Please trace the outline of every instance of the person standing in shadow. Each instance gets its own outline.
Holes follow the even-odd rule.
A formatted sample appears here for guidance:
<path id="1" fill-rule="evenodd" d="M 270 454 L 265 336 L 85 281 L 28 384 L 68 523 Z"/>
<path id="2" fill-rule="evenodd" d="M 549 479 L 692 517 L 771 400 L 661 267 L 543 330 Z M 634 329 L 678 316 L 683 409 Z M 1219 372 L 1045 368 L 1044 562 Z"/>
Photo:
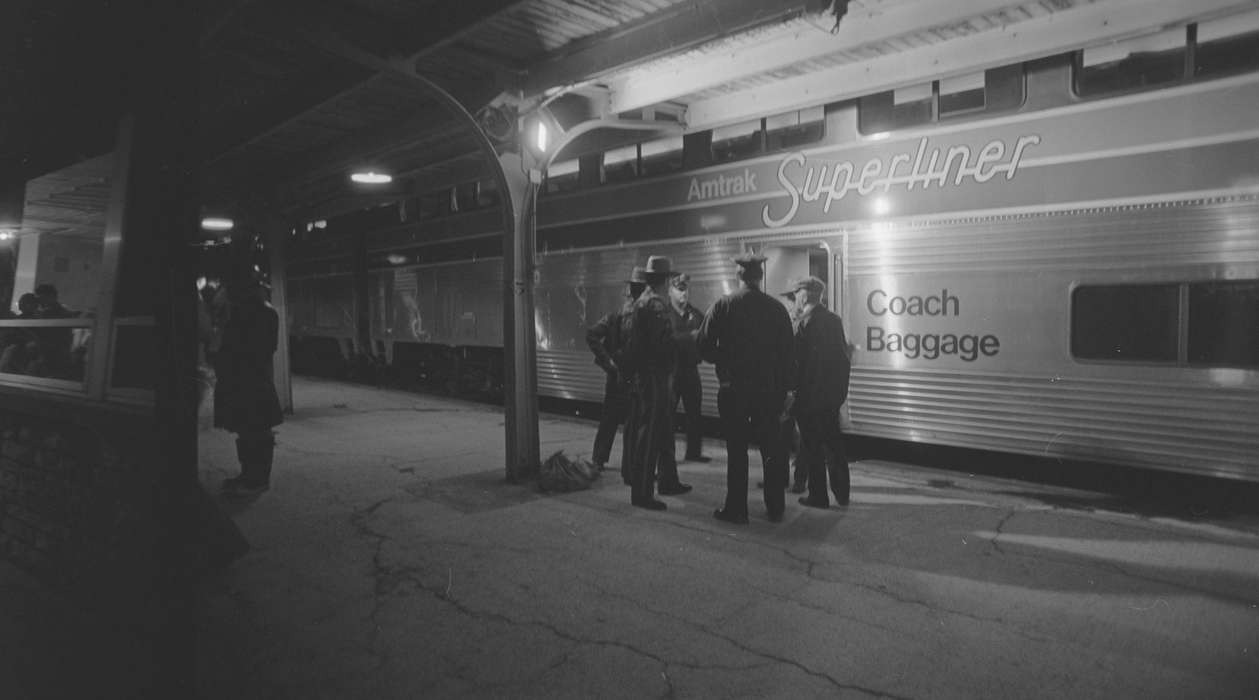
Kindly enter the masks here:
<path id="1" fill-rule="evenodd" d="M 222 490 L 229 495 L 253 495 L 269 489 L 275 441 L 273 428 L 284 421 L 273 377 L 273 355 L 277 348 L 279 327 L 278 314 L 267 300 L 267 287 L 258 279 L 252 276 L 228 285 L 231 304 L 227 320 L 222 330 L 221 343 L 214 360 L 217 379 L 214 391 L 214 425 L 237 434 L 236 445 L 241 471 L 239 475 L 224 481 Z"/>
<path id="2" fill-rule="evenodd" d="M 671 385 L 676 359 L 672 320 L 666 288 L 672 274 L 671 261 L 665 256 L 650 256 L 644 269 L 648 287 L 634 304 L 627 326 L 623 367 L 634 378 L 637 415 L 633 436 L 631 479 L 632 505 L 652 510 L 665 510 L 668 506 L 653 495 L 658 468 L 667 450 L 671 450 L 673 439 L 671 422 L 673 401 Z"/>

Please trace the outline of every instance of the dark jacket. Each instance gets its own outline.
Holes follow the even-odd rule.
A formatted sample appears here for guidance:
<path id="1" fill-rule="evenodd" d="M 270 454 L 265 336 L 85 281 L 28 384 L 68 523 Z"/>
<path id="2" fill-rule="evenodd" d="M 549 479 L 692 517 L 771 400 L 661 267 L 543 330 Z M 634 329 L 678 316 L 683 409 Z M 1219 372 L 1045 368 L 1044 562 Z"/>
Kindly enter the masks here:
<path id="1" fill-rule="evenodd" d="M 672 317 L 668 300 L 648 289 L 635 302 L 622 329 L 625 344 L 621 366 L 626 376 L 640 376 L 648 374 L 672 374 L 677 362 Z"/>
<path id="2" fill-rule="evenodd" d="M 587 345 L 593 354 L 595 363 L 610 375 L 615 375 L 620 364 L 622 354 L 624 347 L 621 330 L 622 326 L 622 319 L 632 311 L 632 302 L 628 302 L 618 311 L 606 314 L 593 326 L 587 329 L 585 338 Z"/>
<path id="3" fill-rule="evenodd" d="M 221 346 L 215 357 L 215 370 L 217 378 L 214 395 L 215 405 L 215 425 L 233 432 L 247 432 L 265 430 L 281 423 L 283 419 L 273 379 L 272 358 L 278 343 L 278 314 L 271 305 L 258 298 L 231 306 L 231 313 L 223 328 Z"/>
<path id="4" fill-rule="evenodd" d="M 789 385 L 793 351 L 792 327 L 788 312 L 782 304 L 758 289 L 745 288 L 720 298 L 709 310 L 697 334 L 698 349 L 703 359 L 716 365 L 717 376 L 720 384 L 751 392 L 780 395 L 786 392 Z"/>
<path id="5" fill-rule="evenodd" d="M 795 364 L 792 387 L 797 392 L 793 409 L 796 414 L 826 409 L 838 409 L 847 397 L 851 367 L 848 355 L 848 345 L 841 318 L 824 307 L 816 306 L 799 321 L 795 337 Z"/>

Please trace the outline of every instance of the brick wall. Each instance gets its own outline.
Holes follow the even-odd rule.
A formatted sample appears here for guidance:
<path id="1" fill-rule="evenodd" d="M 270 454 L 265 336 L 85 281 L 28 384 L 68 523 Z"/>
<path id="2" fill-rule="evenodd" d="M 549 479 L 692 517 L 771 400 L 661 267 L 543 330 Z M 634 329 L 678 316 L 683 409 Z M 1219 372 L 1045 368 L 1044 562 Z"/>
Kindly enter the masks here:
<path id="1" fill-rule="evenodd" d="M 154 547 L 158 531 L 154 518 L 154 443 L 152 414 L 87 404 L 78 400 L 26 395 L 0 395 L 0 556 L 56 588 L 92 593 L 133 588 L 135 583 L 152 579 L 157 564 Z"/>

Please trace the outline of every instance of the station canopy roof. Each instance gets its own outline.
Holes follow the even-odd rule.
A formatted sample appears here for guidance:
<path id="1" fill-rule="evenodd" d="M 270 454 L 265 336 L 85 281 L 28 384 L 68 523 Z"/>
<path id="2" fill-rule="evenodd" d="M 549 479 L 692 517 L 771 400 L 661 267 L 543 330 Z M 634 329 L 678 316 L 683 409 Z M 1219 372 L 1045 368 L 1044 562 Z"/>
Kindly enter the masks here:
<path id="1" fill-rule="evenodd" d="M 711 128 L 946 77 L 971 75 L 988 68 L 1124 39 L 1201 16 L 1228 14 L 1255 7 L 1253 0 L 850 0 L 545 0 L 203 0 L 197 24 L 198 153 L 204 203 L 226 212 L 246 200 L 267 202 L 273 213 L 293 220 L 326 217 L 489 175 L 490 171 L 468 130 L 411 77 L 417 74 L 441 87 L 480 119 L 547 106 L 565 129 L 583 122 L 590 135 L 573 141 L 560 156 Z M 349 172 L 364 167 L 394 174 L 391 184 L 369 190 L 350 181 Z M 33 7 L 76 5 L 68 0 L 20 0 Z"/>

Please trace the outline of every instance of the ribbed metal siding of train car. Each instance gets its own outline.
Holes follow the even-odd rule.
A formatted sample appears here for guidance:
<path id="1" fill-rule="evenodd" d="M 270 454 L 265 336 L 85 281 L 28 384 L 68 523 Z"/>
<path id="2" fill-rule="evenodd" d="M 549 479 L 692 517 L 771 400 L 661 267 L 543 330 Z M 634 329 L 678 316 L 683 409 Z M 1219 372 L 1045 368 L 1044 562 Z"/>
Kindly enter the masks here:
<path id="1" fill-rule="evenodd" d="M 355 327 L 353 300 L 353 275 L 341 269 L 349 264 L 320 261 L 316 268 L 309 264 L 297 269 L 298 276 L 289 276 L 286 289 L 288 332 L 292 339 L 293 371 L 299 373 L 338 377 L 344 373 L 349 355 L 352 350 Z"/>
<path id="2" fill-rule="evenodd" d="M 694 242 L 657 243 L 621 247 L 546 253 L 540 257 L 535 291 L 539 393 L 546 396 L 587 401 L 602 401 L 605 377 L 585 343 L 585 330 L 607 313 L 621 308 L 624 302 L 624 282 L 635 265 L 643 265 L 650 255 L 668 255 L 675 269 L 691 275 L 690 302 L 702 311 L 736 287 L 731 259 L 742 250 L 736 242 Z M 712 366 L 704 364 L 700 370 L 704 391 L 704 413 L 716 416 L 716 382 Z"/>
<path id="3" fill-rule="evenodd" d="M 1072 355 L 1083 342 L 1071 334 L 1089 332 L 1072 318 L 1072 291 L 1091 285 L 1170 284 L 1255 277 L 1259 269 L 1259 203 L 1249 196 L 1220 201 L 1194 201 L 1163 205 L 1127 206 L 908 225 L 863 226 L 849 234 L 846 317 L 859 350 L 854 365 L 850 405 L 856 433 L 906 440 L 1134 465 L 1259 480 L 1259 367 L 1189 363 L 1183 350 L 1169 361 L 1098 361 Z M 1173 308 L 1171 325 L 1195 322 L 1185 308 Z"/>

